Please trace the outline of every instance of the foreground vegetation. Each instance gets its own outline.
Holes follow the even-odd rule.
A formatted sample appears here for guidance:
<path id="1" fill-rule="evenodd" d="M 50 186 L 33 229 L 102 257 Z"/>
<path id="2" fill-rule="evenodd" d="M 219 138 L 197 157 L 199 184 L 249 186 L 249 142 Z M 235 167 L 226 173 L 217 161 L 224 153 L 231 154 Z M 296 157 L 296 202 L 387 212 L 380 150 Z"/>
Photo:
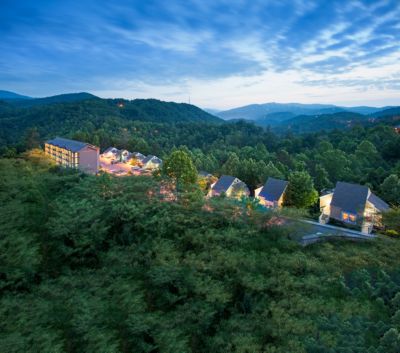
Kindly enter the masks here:
<path id="1" fill-rule="evenodd" d="M 165 202 L 157 181 L 147 177 L 124 178 L 92 177 L 57 168 L 35 152 L 20 158 L 0 159 L 0 346 L 2 352 L 172 352 L 363 353 L 394 353 L 400 351 L 400 266 L 398 262 L 400 243 L 395 240 L 378 240 L 366 243 L 333 242 L 303 248 L 290 239 L 294 230 L 289 227 L 275 226 L 271 214 L 254 211 L 246 205 L 233 204 L 219 198 L 206 205 L 196 190 L 187 190 L 178 195 L 178 202 Z"/>

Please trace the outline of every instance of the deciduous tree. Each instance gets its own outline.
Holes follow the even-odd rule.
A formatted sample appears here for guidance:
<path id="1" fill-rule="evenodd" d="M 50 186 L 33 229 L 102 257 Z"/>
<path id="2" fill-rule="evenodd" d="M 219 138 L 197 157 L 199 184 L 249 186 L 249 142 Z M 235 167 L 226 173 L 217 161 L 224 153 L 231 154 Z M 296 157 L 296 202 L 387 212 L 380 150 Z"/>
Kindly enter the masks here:
<path id="1" fill-rule="evenodd" d="M 197 171 L 189 155 L 184 151 L 180 150 L 176 150 L 170 154 L 168 158 L 164 161 L 161 173 L 173 179 L 178 183 L 187 184 L 192 184 L 196 182 L 197 178 Z"/>

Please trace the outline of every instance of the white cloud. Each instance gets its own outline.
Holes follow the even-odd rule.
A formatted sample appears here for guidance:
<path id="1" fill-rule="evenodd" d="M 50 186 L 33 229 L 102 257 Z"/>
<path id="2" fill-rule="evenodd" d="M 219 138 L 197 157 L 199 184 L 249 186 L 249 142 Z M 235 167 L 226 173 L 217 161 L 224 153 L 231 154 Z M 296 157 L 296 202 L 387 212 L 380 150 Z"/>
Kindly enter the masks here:
<path id="1" fill-rule="evenodd" d="M 158 49 L 162 49 L 171 50 L 179 52 L 195 52 L 200 44 L 212 39 L 212 32 L 204 30 L 198 31 L 188 31 L 176 25 L 170 24 L 153 26 L 155 24 L 147 24 L 149 25 L 144 25 L 139 29 L 134 29 L 130 30 L 114 26 L 109 26 L 108 30 L 116 35 L 124 38 L 128 43 L 131 42 L 142 43 Z"/>
<path id="2" fill-rule="evenodd" d="M 176 84 L 160 85 L 149 85 L 143 82 L 139 84 L 127 81 L 117 83 L 120 89 L 94 92 L 104 97 L 111 96 L 124 97 L 130 99 L 155 97 L 165 100 L 171 100 L 181 102 L 187 102 L 190 95 L 192 103 L 204 107 L 226 109 L 252 103 L 262 103 L 274 101 L 279 102 L 330 103 L 347 105 L 358 104 L 400 104 L 398 90 L 388 87 L 383 89 L 377 85 L 372 84 L 367 85 L 365 82 L 384 80 L 392 76 L 400 75 L 400 68 L 398 64 L 393 63 L 382 67 L 366 68 L 357 68 L 350 72 L 327 77 L 326 75 L 303 71 L 291 70 L 281 73 L 266 71 L 260 75 L 244 77 L 236 75 L 216 80 L 202 80 L 189 78 Z M 304 80 L 319 82 L 318 84 L 310 85 L 303 84 Z M 353 84 L 342 85 L 345 80 Z"/>

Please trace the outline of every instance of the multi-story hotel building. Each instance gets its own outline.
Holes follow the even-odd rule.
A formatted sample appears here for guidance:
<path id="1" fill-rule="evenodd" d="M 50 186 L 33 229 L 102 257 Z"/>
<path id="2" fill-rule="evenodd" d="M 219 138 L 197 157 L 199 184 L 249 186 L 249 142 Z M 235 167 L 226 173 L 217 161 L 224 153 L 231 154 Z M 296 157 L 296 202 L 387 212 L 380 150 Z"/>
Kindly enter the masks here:
<path id="1" fill-rule="evenodd" d="M 94 146 L 87 143 L 57 137 L 53 139 L 45 142 L 45 153 L 59 165 L 72 168 L 77 168 L 85 172 L 92 173 L 97 173 L 99 168 L 99 147 Z"/>

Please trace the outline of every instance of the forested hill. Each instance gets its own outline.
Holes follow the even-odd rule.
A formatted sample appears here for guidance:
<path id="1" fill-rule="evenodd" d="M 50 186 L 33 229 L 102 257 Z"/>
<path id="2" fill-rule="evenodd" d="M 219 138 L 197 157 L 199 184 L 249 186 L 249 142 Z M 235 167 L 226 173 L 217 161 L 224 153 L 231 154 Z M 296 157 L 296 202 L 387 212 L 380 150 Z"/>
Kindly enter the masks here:
<path id="1" fill-rule="evenodd" d="M 75 101 L 51 103 L 50 99 L 44 99 L 44 103 L 22 108 L 18 105 L 27 103 L 14 104 L 9 102 L 0 102 L 0 145 L 11 145 L 19 142 L 30 128 L 35 128 L 42 139 L 57 135 L 69 135 L 79 131 L 91 131 L 102 128 L 109 132 L 126 127 L 131 121 L 143 121 L 157 123 L 195 122 L 214 123 L 224 122 L 219 118 L 215 117 L 195 106 L 182 103 L 165 102 L 153 99 L 120 100 L 112 99 L 101 99 L 93 96 L 94 98 Z"/>
<path id="2" fill-rule="evenodd" d="M 330 114 L 304 115 L 290 118 L 275 125 L 274 130 L 281 132 L 307 133 L 325 130 L 327 131 L 337 129 L 348 129 L 357 126 L 371 126 L 379 124 L 394 124 L 400 120 L 400 107 L 387 109 L 370 115 L 364 115 L 359 113 L 349 112 L 341 112 Z"/>
<path id="3" fill-rule="evenodd" d="M 0 100 L 4 99 L 11 100 L 20 100 L 24 99 L 28 100 L 33 98 L 26 96 L 22 95 L 9 91 L 4 90 L 0 90 Z"/>
<path id="4" fill-rule="evenodd" d="M 193 105 L 184 103 L 166 102 L 154 99 L 136 99 L 132 101 L 108 100 L 106 101 L 113 107 L 122 103 L 124 106 L 120 110 L 122 116 L 129 119 L 135 119 L 144 121 L 163 122 L 214 122 L 221 123 L 223 120 L 210 114 L 199 108 Z"/>
<path id="5" fill-rule="evenodd" d="M 381 119 L 396 118 L 400 116 L 400 107 L 370 107 L 366 106 L 350 107 L 341 107 L 332 105 L 310 104 L 298 104 L 294 103 L 290 104 L 269 103 L 265 104 L 255 104 L 216 113 L 216 115 L 226 120 L 245 120 L 250 121 L 259 126 L 266 127 L 272 127 L 275 131 L 284 133 L 289 131 L 297 133 L 314 132 L 323 130 L 346 129 L 350 128 L 356 125 L 362 125 L 367 126 Z"/>
<path id="6" fill-rule="evenodd" d="M 361 114 L 349 112 L 339 112 L 332 114 L 310 115 L 297 116 L 290 119 L 286 120 L 277 127 L 277 130 L 289 130 L 296 133 L 311 132 L 321 130 L 328 130 L 350 128 L 358 124 L 363 124 L 367 123 L 369 118 Z"/>
<path id="7" fill-rule="evenodd" d="M 86 92 L 80 92 L 78 93 L 74 93 L 64 94 L 47 97 L 42 98 L 22 99 L 10 99 L 6 101 L 17 107 L 27 107 L 43 105 L 49 104 L 60 103 L 77 102 L 85 100 L 94 99 L 101 99 L 96 96 Z M 1 95 L 0 98 L 1 100 Z"/>
<path id="8" fill-rule="evenodd" d="M 233 204 L 224 198 L 205 201 L 191 192 L 180 194 L 177 202 L 163 202 L 157 196 L 158 180 L 146 177 L 111 178 L 107 176 L 82 176 L 75 172 L 54 167 L 38 153 L 32 152 L 23 159 L 0 159 L 0 243 L 2 251 L 0 273 L 0 314 L 1 320 L 0 351 L 6 353 L 68 352 L 109 353 L 153 352 L 164 353 L 398 353 L 400 346 L 400 291 L 399 240 L 382 239 L 361 243 L 343 242 L 323 243 L 303 248 L 292 239 L 292 233 L 300 227 L 274 226 L 274 214 L 249 209 L 248 204 Z M 333 150 L 330 159 L 338 154 Z"/>
<path id="9" fill-rule="evenodd" d="M 293 116 L 314 115 L 326 115 L 344 112 L 351 112 L 365 115 L 376 114 L 379 116 L 379 112 L 395 107 L 388 106 L 386 107 L 372 107 L 364 106 L 346 107 L 327 104 L 311 104 L 289 103 L 266 103 L 264 104 L 253 104 L 224 111 L 216 112 L 216 115 L 226 120 L 237 119 L 241 119 L 250 120 L 258 122 L 262 122 L 270 119 L 275 121 L 277 117 L 275 113 L 289 113 Z M 280 121 L 285 120 L 286 116 L 282 114 Z"/>
<path id="10" fill-rule="evenodd" d="M 395 115 L 400 116 L 400 107 L 392 107 L 379 112 L 377 112 L 373 114 L 371 114 L 371 116 L 378 117 L 388 117 L 393 116 Z"/>

